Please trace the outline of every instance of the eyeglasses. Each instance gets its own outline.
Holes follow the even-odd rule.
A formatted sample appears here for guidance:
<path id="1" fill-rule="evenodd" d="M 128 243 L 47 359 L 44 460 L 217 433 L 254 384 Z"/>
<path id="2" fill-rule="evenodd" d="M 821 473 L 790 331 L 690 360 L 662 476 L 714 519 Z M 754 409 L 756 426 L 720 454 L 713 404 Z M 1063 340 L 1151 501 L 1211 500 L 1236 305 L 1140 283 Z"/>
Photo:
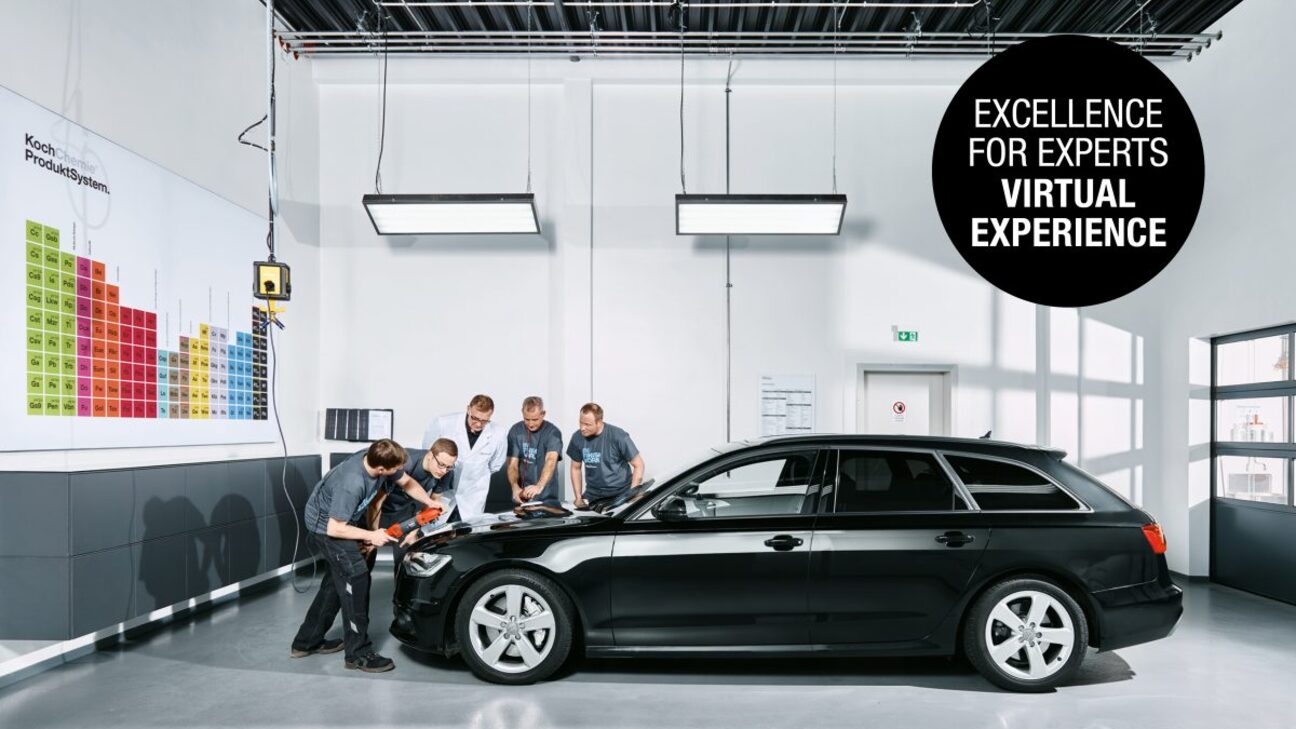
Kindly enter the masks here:
<path id="1" fill-rule="evenodd" d="M 434 463 L 442 469 L 449 470 L 454 468 L 454 463 L 446 464 L 434 458 Z"/>
<path id="2" fill-rule="evenodd" d="M 469 412 L 468 418 L 471 422 L 476 424 L 483 425 L 490 423 L 490 418 L 480 418 L 473 415 Z"/>

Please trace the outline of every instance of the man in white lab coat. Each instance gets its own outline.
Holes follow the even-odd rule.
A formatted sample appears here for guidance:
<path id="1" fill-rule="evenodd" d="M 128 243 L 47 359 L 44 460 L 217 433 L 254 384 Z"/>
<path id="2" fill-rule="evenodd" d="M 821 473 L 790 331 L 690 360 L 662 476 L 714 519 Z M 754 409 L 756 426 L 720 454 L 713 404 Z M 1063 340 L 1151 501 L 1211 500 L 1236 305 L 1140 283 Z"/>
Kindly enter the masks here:
<path id="1" fill-rule="evenodd" d="M 427 429 L 423 438 L 424 448 L 428 447 L 439 438 L 449 438 L 458 445 L 459 455 L 455 465 L 452 489 L 448 496 L 453 498 L 457 515 L 450 518 L 462 520 L 471 519 L 484 513 L 491 475 L 502 468 L 506 460 L 507 440 L 502 429 L 490 420 L 494 410 L 493 399 L 479 393 L 471 399 L 465 412 L 450 413 L 434 419 Z"/>

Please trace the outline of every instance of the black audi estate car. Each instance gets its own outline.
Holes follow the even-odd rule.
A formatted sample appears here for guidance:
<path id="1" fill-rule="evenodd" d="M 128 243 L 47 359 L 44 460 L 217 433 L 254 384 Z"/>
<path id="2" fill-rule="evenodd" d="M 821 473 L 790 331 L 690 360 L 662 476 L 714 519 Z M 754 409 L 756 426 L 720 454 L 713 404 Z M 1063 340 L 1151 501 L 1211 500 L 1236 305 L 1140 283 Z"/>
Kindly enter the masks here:
<path id="1" fill-rule="evenodd" d="M 1012 691 L 1046 691 L 1073 676 L 1090 646 L 1106 651 L 1166 637 L 1182 614 L 1182 592 L 1169 578 L 1163 533 L 1152 517 L 1064 459 L 1062 451 L 984 440 L 926 437 L 815 435 L 772 438 L 721 447 L 675 473 L 631 492 L 622 502 L 546 518 L 521 519 L 509 514 L 448 525 L 421 538 L 399 566 L 391 631 L 403 643 L 421 650 L 462 655 L 478 678 L 519 685 L 549 678 L 575 650 L 599 657 L 656 655 L 722 657 L 840 655 L 855 656 L 964 655 L 988 681 Z"/>

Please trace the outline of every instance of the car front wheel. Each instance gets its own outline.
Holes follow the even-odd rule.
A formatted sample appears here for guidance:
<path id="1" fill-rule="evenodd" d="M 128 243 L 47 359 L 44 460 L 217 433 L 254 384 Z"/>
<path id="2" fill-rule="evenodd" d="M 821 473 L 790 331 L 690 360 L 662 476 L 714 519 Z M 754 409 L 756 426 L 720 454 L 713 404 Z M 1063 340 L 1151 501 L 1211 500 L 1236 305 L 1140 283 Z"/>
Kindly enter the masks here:
<path id="1" fill-rule="evenodd" d="M 973 606 L 965 626 L 963 639 L 965 652 L 974 667 L 990 682 L 1004 689 L 1021 692 L 1040 692 L 1050 690 L 1069 679 L 1081 665 L 1088 643 L 1088 628 L 1084 613 L 1072 597 L 1052 582 L 1034 578 L 1015 578 L 999 583 L 980 596 Z"/>
<path id="2" fill-rule="evenodd" d="M 548 678 L 564 663 L 571 649 L 574 629 L 573 607 L 561 589 L 546 577 L 528 571 L 511 569 L 488 574 L 470 586 L 460 601 L 456 616 L 456 638 L 465 660 L 474 674 L 483 680 L 510 685 L 527 684 Z"/>

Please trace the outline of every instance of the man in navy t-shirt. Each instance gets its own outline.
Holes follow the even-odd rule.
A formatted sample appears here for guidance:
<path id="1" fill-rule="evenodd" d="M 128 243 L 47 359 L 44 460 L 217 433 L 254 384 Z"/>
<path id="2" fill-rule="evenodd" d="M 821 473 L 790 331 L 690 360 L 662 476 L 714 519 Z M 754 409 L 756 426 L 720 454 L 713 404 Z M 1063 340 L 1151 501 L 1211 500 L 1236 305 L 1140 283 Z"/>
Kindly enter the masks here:
<path id="1" fill-rule="evenodd" d="M 507 437 L 507 474 L 515 503 L 540 502 L 547 506 L 558 507 L 560 503 L 555 475 L 557 462 L 561 460 L 562 434 L 556 426 L 546 420 L 543 400 L 535 395 L 524 399 L 522 406 L 522 420 L 511 427 Z"/>
<path id="2" fill-rule="evenodd" d="M 644 473 L 644 460 L 627 432 L 603 421 L 603 409 L 597 403 L 588 403 L 581 407 L 578 432 L 573 433 L 566 453 L 571 460 L 571 480 L 575 506 L 585 509 L 589 501 L 614 499 L 641 485 Z"/>

